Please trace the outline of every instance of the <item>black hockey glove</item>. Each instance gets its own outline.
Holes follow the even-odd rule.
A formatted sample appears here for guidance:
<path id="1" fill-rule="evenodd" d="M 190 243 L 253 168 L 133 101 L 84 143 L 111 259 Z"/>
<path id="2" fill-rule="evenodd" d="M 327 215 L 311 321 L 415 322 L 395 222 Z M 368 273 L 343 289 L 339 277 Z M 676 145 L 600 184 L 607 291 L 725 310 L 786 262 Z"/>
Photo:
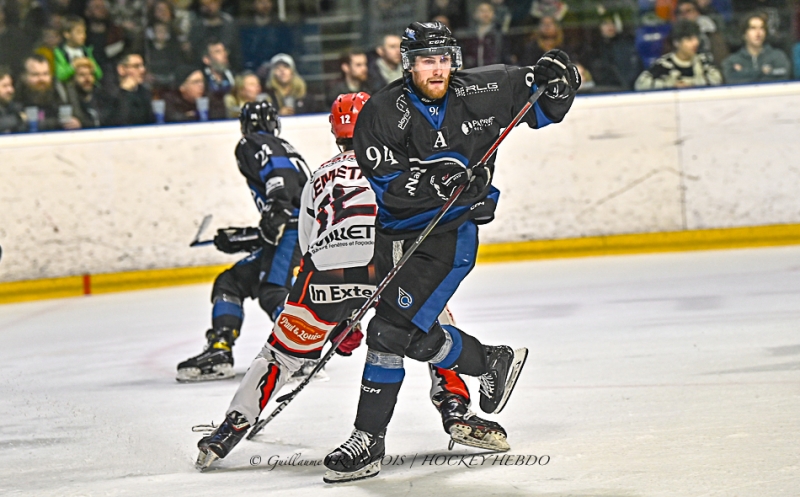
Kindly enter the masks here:
<path id="1" fill-rule="evenodd" d="M 292 212 L 287 209 L 283 209 L 273 205 L 273 208 L 266 212 L 262 213 L 262 218 L 259 224 L 262 238 L 268 243 L 272 245 L 278 245 L 284 231 L 286 223 L 291 219 Z"/>
<path id="2" fill-rule="evenodd" d="M 563 51 L 556 48 L 545 53 L 537 62 L 533 67 L 534 77 L 534 83 L 539 87 L 546 85 L 547 87 L 545 93 L 548 97 L 556 99 L 563 99 L 568 97 L 570 93 L 577 91 L 581 84 L 581 78 L 578 70 L 576 66 L 570 62 L 568 55 Z"/>
<path id="3" fill-rule="evenodd" d="M 240 252 L 252 252 L 262 247 L 262 242 L 259 229 L 254 227 L 247 227 L 243 228 L 229 227 L 230 228 L 219 229 L 213 241 L 216 248 L 225 253 L 232 254 Z"/>
<path id="4" fill-rule="evenodd" d="M 455 166 L 445 173 L 439 172 L 435 173 L 431 176 L 430 183 L 439 197 L 446 202 L 453 194 L 458 187 L 469 182 L 470 176 L 468 170 L 460 166 Z"/>
<path id="5" fill-rule="evenodd" d="M 470 183 L 466 190 L 465 194 L 470 197 L 478 197 L 487 187 L 491 181 L 491 172 L 488 166 L 482 164 L 476 166 L 471 169 L 471 176 Z"/>

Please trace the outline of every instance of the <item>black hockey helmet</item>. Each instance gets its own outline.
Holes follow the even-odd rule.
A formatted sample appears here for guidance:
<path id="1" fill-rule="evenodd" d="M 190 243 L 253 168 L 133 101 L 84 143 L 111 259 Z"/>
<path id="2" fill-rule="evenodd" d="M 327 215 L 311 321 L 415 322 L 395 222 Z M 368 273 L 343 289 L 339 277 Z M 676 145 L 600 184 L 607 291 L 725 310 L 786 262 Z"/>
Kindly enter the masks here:
<path id="1" fill-rule="evenodd" d="M 416 56 L 444 55 L 450 54 L 452 60 L 451 69 L 456 70 L 462 66 L 462 59 L 461 50 L 451 32 L 449 28 L 442 23 L 437 21 L 431 22 L 414 22 L 407 27 L 402 37 L 400 50 L 401 52 L 402 64 L 404 71 L 411 71 Z"/>
<path id="2" fill-rule="evenodd" d="M 276 135 L 280 133 L 281 126 L 277 110 L 273 105 L 265 101 L 248 102 L 243 105 L 240 114 L 240 125 L 242 134 L 248 134 L 256 132 L 264 132 Z"/>

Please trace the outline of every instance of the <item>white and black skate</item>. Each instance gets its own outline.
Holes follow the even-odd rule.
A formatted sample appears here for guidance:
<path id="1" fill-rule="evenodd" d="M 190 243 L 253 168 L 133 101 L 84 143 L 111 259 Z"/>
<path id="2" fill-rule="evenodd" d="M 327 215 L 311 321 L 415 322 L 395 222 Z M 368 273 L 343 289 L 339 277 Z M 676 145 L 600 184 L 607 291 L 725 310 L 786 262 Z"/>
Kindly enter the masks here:
<path id="1" fill-rule="evenodd" d="M 324 483 L 341 483 L 360 480 L 376 476 L 381 470 L 381 461 L 385 454 L 385 433 L 374 435 L 355 429 L 348 440 L 325 457 L 324 464 L 328 469 L 323 478 Z"/>
<path id="2" fill-rule="evenodd" d="M 288 383 L 296 383 L 304 380 L 316 366 L 319 360 L 305 359 L 301 368 L 294 372 L 290 378 Z M 323 368 L 316 373 L 312 379 L 315 382 L 323 382 L 331 380 Z"/>
<path id="3" fill-rule="evenodd" d="M 234 411 L 227 415 L 225 420 L 209 434 L 203 437 L 197 444 L 199 451 L 195 466 L 198 470 L 203 471 L 209 468 L 214 461 L 226 457 L 231 450 L 238 444 L 247 432 L 250 426 L 246 418 L 238 412 Z"/>
<path id="4" fill-rule="evenodd" d="M 218 337 L 213 330 L 209 330 L 207 334 L 209 341 L 203 352 L 180 363 L 177 368 L 176 380 L 180 382 L 196 382 L 225 379 L 234 377 L 233 364 L 233 357 L 230 344 L 226 339 Z"/>
<path id="5" fill-rule="evenodd" d="M 502 412 L 514 388 L 519 375 L 525 363 L 528 352 L 527 347 L 514 350 L 507 346 L 485 346 L 488 357 L 488 372 L 478 377 L 480 382 L 480 406 L 483 411 L 490 414 Z"/>
<path id="6" fill-rule="evenodd" d="M 452 449 L 455 443 L 500 452 L 508 451 L 510 447 L 507 441 L 507 435 L 502 426 L 498 423 L 480 418 L 469 409 L 467 400 L 462 396 L 455 394 L 449 394 L 440 399 L 434 399 L 438 402 L 437 409 L 441 412 L 444 431 L 452 436 L 448 448 Z"/>

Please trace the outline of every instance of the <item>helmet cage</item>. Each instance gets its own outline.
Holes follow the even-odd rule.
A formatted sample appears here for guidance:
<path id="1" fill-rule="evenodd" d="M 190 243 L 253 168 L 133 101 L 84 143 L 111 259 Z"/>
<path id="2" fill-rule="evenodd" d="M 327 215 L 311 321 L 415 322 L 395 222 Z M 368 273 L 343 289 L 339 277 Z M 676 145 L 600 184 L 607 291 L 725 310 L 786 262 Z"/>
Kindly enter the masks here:
<path id="1" fill-rule="evenodd" d="M 248 134 L 258 132 L 262 132 L 277 135 L 281 132 L 281 123 L 276 108 L 268 102 L 264 101 L 257 102 L 246 102 L 242 108 L 240 115 L 240 125 L 242 134 Z"/>
<path id="2" fill-rule="evenodd" d="M 442 47 L 435 47 L 412 50 L 405 51 L 401 53 L 402 66 L 404 71 L 409 72 L 413 69 L 416 57 L 422 56 L 423 57 L 441 55 L 451 55 L 451 71 L 457 70 L 461 68 L 463 63 L 462 60 L 461 48 L 458 46 L 444 46 Z"/>

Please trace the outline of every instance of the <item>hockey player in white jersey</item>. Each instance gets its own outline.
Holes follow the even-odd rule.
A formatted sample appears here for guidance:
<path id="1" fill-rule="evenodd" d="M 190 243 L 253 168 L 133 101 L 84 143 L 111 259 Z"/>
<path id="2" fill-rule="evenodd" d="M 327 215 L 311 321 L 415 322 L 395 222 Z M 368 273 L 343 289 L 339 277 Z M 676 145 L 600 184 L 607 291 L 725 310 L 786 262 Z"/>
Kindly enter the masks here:
<path id="1" fill-rule="evenodd" d="M 377 211 L 374 194 L 356 162 L 352 146 L 353 129 L 360 110 L 369 96 L 364 93 L 340 95 L 333 105 L 330 118 L 333 131 L 342 152 L 319 167 L 302 191 L 298 227 L 299 244 L 303 254 L 299 273 L 280 316 L 276 319 L 269 339 L 246 373 L 227 411 L 225 420 L 210 434 L 199 441 L 198 469 L 207 469 L 217 458 L 224 458 L 254 424 L 268 402 L 303 364 L 304 360 L 319 358 L 324 344 L 335 339 L 344 328 L 350 315 L 371 296 L 376 284 L 373 265 L 374 228 Z M 504 429 L 497 423 L 479 418 L 469 410 L 470 396 L 467 386 L 457 373 L 430 366 L 432 384 L 430 398 L 441 414 L 444 428 L 454 442 L 496 451 L 509 450 Z M 360 345 L 363 335 L 357 327 L 339 346 L 337 353 L 347 356 Z M 446 309 L 439 318 L 443 326 L 454 325 L 452 317 Z"/>

